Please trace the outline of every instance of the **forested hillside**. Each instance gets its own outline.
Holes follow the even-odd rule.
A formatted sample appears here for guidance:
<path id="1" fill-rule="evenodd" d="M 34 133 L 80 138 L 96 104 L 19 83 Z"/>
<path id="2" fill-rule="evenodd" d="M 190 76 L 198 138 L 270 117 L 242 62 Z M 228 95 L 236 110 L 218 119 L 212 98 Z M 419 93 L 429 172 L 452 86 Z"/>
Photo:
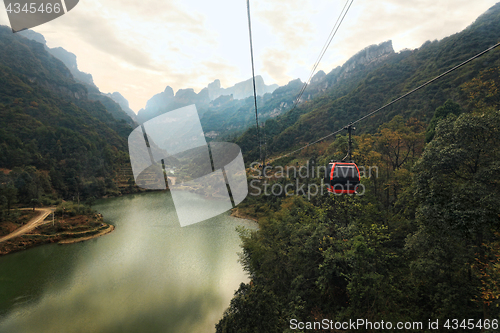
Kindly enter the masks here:
<path id="1" fill-rule="evenodd" d="M 241 230 L 242 246 L 241 262 L 251 281 L 241 284 L 223 317 L 216 326 L 216 332 L 380 332 L 498 332 L 500 325 L 500 75 L 499 49 L 495 51 L 363 123 L 353 139 L 353 158 L 360 168 L 362 188 L 356 195 L 334 195 L 322 190 L 323 172 L 311 172 L 331 160 L 344 158 L 347 151 L 347 137 L 339 134 L 334 140 L 319 143 L 288 157 L 273 162 L 264 175 L 260 169 L 250 168 L 249 180 L 251 194 L 238 208 L 240 214 L 258 218 L 260 229 L 252 232 Z M 340 98 L 319 97 L 298 107 L 302 114 L 292 126 L 286 126 L 287 115 L 266 123 L 266 135 L 275 134 L 268 149 L 278 154 L 326 134 L 408 91 L 445 70 L 498 42 L 500 7 L 499 3 L 463 32 L 440 41 L 428 42 L 419 49 L 389 56 L 385 64 L 360 81 L 355 88 Z M 246 147 L 247 156 L 258 158 L 258 149 L 249 148 L 256 130 L 249 130 L 238 142 Z M 341 325 L 359 319 L 364 321 L 359 326 Z M 397 327 L 399 322 L 410 326 Z M 430 328 L 430 322 L 439 324 Z"/>
<path id="2" fill-rule="evenodd" d="M 366 114 L 378 108 L 491 46 L 499 42 L 500 28 L 500 4 L 497 4 L 481 16 L 476 21 L 463 31 L 439 41 L 428 41 L 418 49 L 389 54 L 373 68 L 364 64 L 356 65 L 356 75 L 350 75 L 348 79 L 336 78 L 338 84 L 329 86 L 326 91 L 309 101 L 301 103 L 292 113 L 288 112 L 274 119 L 267 120 L 265 126 L 268 155 L 275 155 L 296 148 L 327 135 Z M 498 50 L 489 54 L 410 96 L 371 118 L 358 127 L 358 132 L 374 133 L 381 124 L 390 120 L 395 115 L 400 114 L 406 119 L 413 117 L 427 123 L 432 117 L 435 109 L 449 99 L 463 106 L 468 102 L 459 87 L 478 75 L 480 71 L 500 66 Z M 251 128 L 236 141 L 247 155 L 246 162 L 259 159 L 258 144 L 255 128 Z M 335 74 L 336 70 L 326 76 L 323 80 Z M 308 89 L 303 95 L 308 96 Z"/>
<path id="3" fill-rule="evenodd" d="M 241 231 L 243 246 L 241 261 L 252 281 L 240 285 L 216 332 L 290 332 L 292 318 L 301 322 L 320 322 L 324 319 L 335 322 L 346 322 L 360 318 L 373 322 L 407 322 L 424 323 L 419 332 L 499 332 L 491 325 L 500 321 L 500 139 L 500 100 L 497 93 L 500 83 L 500 68 L 483 72 L 466 85 L 468 108 L 464 109 L 450 100 L 435 110 L 434 125 L 428 126 L 414 118 L 406 120 L 400 115 L 380 126 L 375 133 L 354 136 L 353 157 L 362 171 L 363 192 L 358 195 L 333 195 L 321 190 L 322 173 L 312 176 L 312 169 L 332 159 L 342 158 L 346 152 L 346 137 L 338 137 L 334 143 L 324 144 L 289 159 L 285 166 L 277 161 L 267 172 L 265 180 L 249 176 L 253 193 L 239 207 L 239 212 L 259 218 L 260 231 L 254 232 Z M 438 330 L 427 329 L 428 320 L 441 322 Z M 296 164 L 310 171 L 295 174 Z M 359 332 L 374 332 L 378 330 L 357 327 Z M 471 320 L 473 327 L 465 328 L 464 319 Z M 322 326 L 324 332 L 337 332 L 334 328 Z M 260 189 L 260 196 L 255 196 L 255 189 Z M 425 145 L 426 137 L 433 138 Z M 458 324 L 448 321 L 455 318 Z"/>
<path id="4" fill-rule="evenodd" d="M 118 121 L 109 113 L 101 102 L 88 99 L 88 89 L 82 84 L 76 82 L 67 67 L 60 61 L 47 52 L 43 45 L 13 33 L 6 27 L 0 27 L 0 170 L 0 203 L 3 207 L 10 207 L 16 201 L 23 204 L 43 202 L 47 204 L 58 198 L 82 200 L 117 192 L 113 181 L 118 167 L 128 162 L 126 138 L 132 129 L 125 120 Z"/>
<path id="5" fill-rule="evenodd" d="M 87 99 L 95 101 L 100 101 L 105 107 L 108 112 L 117 120 L 124 120 L 131 126 L 135 126 L 136 114 L 128 108 L 128 102 L 119 93 L 109 94 L 104 94 L 100 92 L 98 87 L 94 84 L 92 75 L 87 73 L 81 72 L 78 68 L 76 55 L 60 47 L 54 48 L 49 48 L 46 44 L 44 36 L 31 30 L 25 30 L 18 33 L 20 35 L 34 41 L 41 43 L 46 51 L 50 54 L 63 62 L 63 63 L 70 72 L 76 82 L 85 86 L 87 90 Z M 120 101 L 115 101 L 113 97 L 115 97 Z"/>

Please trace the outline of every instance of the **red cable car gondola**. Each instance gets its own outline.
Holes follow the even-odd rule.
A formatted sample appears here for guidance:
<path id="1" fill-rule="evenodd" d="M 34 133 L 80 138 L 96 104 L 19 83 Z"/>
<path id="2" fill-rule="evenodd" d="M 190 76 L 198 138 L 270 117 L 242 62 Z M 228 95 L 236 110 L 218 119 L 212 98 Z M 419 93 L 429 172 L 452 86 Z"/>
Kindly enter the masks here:
<path id="1" fill-rule="evenodd" d="M 360 175 L 359 170 L 356 164 L 352 162 L 338 161 L 333 162 L 329 163 L 326 169 L 325 180 L 325 184 L 327 184 L 328 192 L 338 194 L 352 194 L 356 193 L 357 186 L 360 184 Z"/>

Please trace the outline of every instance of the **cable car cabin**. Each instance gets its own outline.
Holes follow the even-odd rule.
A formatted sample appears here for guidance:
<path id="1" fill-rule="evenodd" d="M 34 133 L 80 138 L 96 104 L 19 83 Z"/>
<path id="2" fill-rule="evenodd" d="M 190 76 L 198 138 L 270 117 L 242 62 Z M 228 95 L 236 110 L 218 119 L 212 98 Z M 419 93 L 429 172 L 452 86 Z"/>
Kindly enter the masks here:
<path id="1" fill-rule="evenodd" d="M 356 193 L 357 186 L 360 184 L 360 175 L 359 170 L 356 164 L 351 162 L 332 162 L 327 165 L 325 176 L 325 182 L 328 186 L 328 190 L 330 193 L 343 194 L 352 194 Z"/>

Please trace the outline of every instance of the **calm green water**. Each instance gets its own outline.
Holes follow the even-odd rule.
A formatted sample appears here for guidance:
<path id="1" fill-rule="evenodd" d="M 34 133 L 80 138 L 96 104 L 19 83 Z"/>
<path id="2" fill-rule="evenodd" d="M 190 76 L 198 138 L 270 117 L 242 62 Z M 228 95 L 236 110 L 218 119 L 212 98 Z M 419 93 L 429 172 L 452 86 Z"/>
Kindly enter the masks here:
<path id="1" fill-rule="evenodd" d="M 94 207 L 104 215 L 105 221 L 117 227 L 111 234 L 85 242 L 68 245 L 48 245 L 0 257 L 0 332 L 16 333 L 95 332 L 193 333 L 214 332 L 214 325 L 221 317 L 238 285 L 248 279 L 237 260 L 240 242 L 235 226 L 242 225 L 249 228 L 256 228 L 253 222 L 230 217 L 226 214 L 183 228 L 179 226 L 170 195 L 166 193 L 148 193 L 101 201 Z M 185 193 L 191 204 L 195 204 L 200 199 L 189 193 Z"/>

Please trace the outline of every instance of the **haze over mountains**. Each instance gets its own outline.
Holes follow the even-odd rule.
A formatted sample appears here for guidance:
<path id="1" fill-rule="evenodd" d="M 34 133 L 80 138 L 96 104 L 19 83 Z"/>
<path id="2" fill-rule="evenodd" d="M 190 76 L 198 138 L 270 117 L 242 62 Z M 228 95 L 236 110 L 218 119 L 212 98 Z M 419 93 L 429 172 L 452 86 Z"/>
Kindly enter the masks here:
<path id="1" fill-rule="evenodd" d="M 93 100 L 99 100 L 116 119 L 124 119 L 131 125 L 142 123 L 163 113 L 188 105 L 193 104 L 197 106 L 205 132 L 209 138 L 216 138 L 222 135 L 236 135 L 254 124 L 253 84 L 251 79 L 238 83 L 233 86 L 226 88 L 221 87 L 220 79 L 215 80 L 197 94 L 192 88 L 180 89 L 175 93 L 171 87 L 167 86 L 164 91 L 153 96 L 149 99 L 144 109 L 139 110 L 137 115 L 130 108 L 126 99 L 118 92 L 107 94 L 101 93 L 94 83 L 91 74 L 81 72 L 78 68 L 76 56 L 62 48 L 47 48 L 45 39 L 42 35 L 30 30 L 19 33 L 25 37 L 43 44 L 48 52 L 63 62 L 70 71 L 75 80 L 85 85 L 88 91 L 88 97 Z M 340 81 L 349 77 L 356 72 L 356 68 L 360 66 L 373 66 L 394 52 L 391 41 L 377 45 L 373 45 L 361 51 L 350 59 L 342 66 L 337 67 L 327 74 L 321 71 L 315 74 L 311 81 L 306 93 L 301 97 L 301 102 L 311 99 L 327 90 Z M 287 85 L 280 87 L 276 84 L 266 85 L 262 77 L 257 74 L 256 79 L 256 90 L 259 97 L 259 117 L 261 121 L 276 117 L 290 109 L 298 92 L 304 84 L 298 79 L 290 81 Z"/>
<path id="2" fill-rule="evenodd" d="M 220 80 L 216 79 L 205 88 L 196 94 L 192 88 L 180 89 L 175 93 L 171 87 L 167 86 L 164 91 L 153 96 L 147 103 L 146 107 L 138 111 L 138 120 L 142 123 L 160 114 L 191 104 L 196 104 L 198 110 L 203 109 L 209 109 L 213 106 L 212 101 L 222 96 L 224 100 L 237 100 L 246 98 L 253 95 L 253 83 L 251 79 L 238 83 L 231 87 L 222 89 Z M 267 86 L 261 76 L 256 76 L 256 89 L 257 95 L 263 95 L 271 92 L 280 86 L 275 84 Z"/>
<path id="3" fill-rule="evenodd" d="M 128 101 L 118 92 L 105 94 L 100 92 L 98 88 L 93 81 L 92 75 L 87 73 L 81 72 L 78 68 L 76 55 L 60 47 L 56 48 L 48 48 L 44 36 L 31 30 L 26 30 L 18 33 L 22 36 L 42 44 L 49 53 L 64 63 L 71 73 L 74 79 L 87 87 L 89 99 L 99 100 L 113 116 L 119 120 L 124 118 L 131 126 L 137 122 L 142 123 L 158 115 L 187 105 L 196 104 L 199 109 L 210 108 L 210 102 L 222 96 L 228 96 L 223 99 L 243 99 L 253 95 L 253 83 L 251 79 L 238 83 L 231 87 L 227 88 L 221 87 L 220 80 L 216 79 L 205 88 L 196 94 L 192 88 L 180 89 L 175 93 L 171 87 L 167 86 L 164 91 L 155 95 L 149 99 L 145 108 L 140 110 L 137 115 L 134 111 L 130 109 Z M 266 85 L 261 76 L 256 76 L 256 90 L 258 95 L 262 95 L 274 91 L 279 85 Z M 124 116 L 122 110 L 126 113 L 128 117 Z"/>

